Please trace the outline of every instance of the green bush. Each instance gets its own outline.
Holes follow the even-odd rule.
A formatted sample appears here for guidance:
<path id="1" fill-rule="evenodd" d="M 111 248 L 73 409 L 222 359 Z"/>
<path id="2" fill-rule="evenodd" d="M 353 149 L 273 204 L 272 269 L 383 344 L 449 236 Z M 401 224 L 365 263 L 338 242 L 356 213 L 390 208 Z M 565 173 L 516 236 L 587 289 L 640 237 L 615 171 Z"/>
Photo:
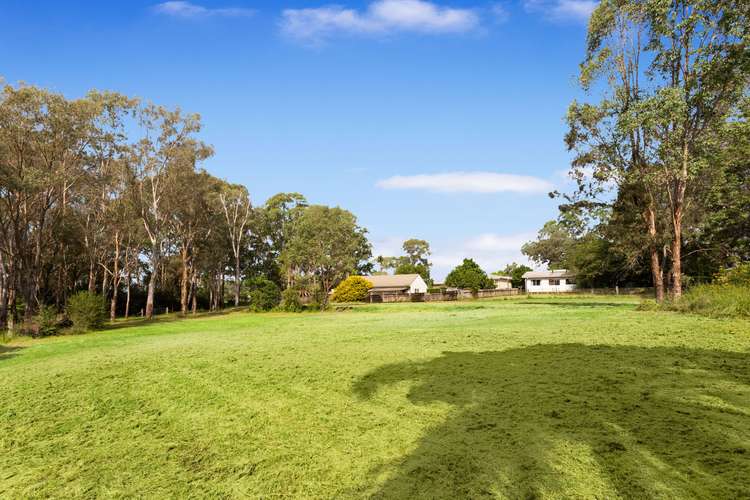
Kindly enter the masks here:
<path id="1" fill-rule="evenodd" d="M 729 269 L 725 269 L 719 272 L 716 277 L 716 282 L 720 284 L 729 285 L 736 285 L 750 287 L 750 262 L 746 262 Z"/>
<path id="2" fill-rule="evenodd" d="M 101 327 L 106 319 L 106 306 L 104 298 L 102 296 L 83 291 L 71 297 L 68 301 L 66 313 L 72 323 L 74 331 L 84 331 L 97 329 Z"/>
<path id="3" fill-rule="evenodd" d="M 280 308 L 285 311 L 290 312 L 301 312 L 304 308 L 300 298 L 299 291 L 296 289 L 291 287 L 284 290 L 281 295 L 281 301 Z"/>
<path id="4" fill-rule="evenodd" d="M 260 278 L 253 281 L 251 285 L 251 290 L 249 295 L 251 311 L 268 311 L 278 306 L 281 300 L 281 292 L 278 286 L 273 282 L 264 278 Z"/>
<path id="5" fill-rule="evenodd" d="M 332 298 L 332 302 L 350 302 L 363 301 L 367 298 L 369 289 L 373 288 L 373 283 L 361 276 L 350 276 L 341 282 L 334 291 Z"/>
<path id="6" fill-rule="evenodd" d="M 48 336 L 57 334 L 60 329 L 60 325 L 56 308 L 51 306 L 43 305 L 34 317 L 33 334 L 36 336 Z"/>
<path id="7" fill-rule="evenodd" d="M 741 285 L 723 284 L 698 285 L 691 288 L 678 300 L 665 304 L 665 309 L 683 312 L 695 313 L 713 317 L 731 317 L 750 318 L 750 287 Z"/>
<path id="8" fill-rule="evenodd" d="M 487 289 L 494 288 L 494 283 L 480 267 L 476 262 L 471 259 L 464 259 L 462 263 L 451 271 L 446 278 L 445 283 L 447 286 L 465 289 L 469 289 L 476 292 L 481 289 Z"/>

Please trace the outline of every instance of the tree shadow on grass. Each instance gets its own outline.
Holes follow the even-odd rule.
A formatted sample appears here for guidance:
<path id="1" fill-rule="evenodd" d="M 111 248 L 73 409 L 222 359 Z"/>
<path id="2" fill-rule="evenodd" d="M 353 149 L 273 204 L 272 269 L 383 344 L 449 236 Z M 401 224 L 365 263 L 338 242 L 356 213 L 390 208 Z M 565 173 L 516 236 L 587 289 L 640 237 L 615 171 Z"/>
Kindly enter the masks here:
<path id="1" fill-rule="evenodd" d="M 609 307 L 633 309 L 637 304 L 631 302 L 611 301 L 579 301 L 551 300 L 540 299 L 536 300 L 530 300 L 515 302 L 519 304 L 563 307 L 580 308 L 594 308 Z"/>
<path id="2" fill-rule="evenodd" d="M 445 402 L 454 406 L 445 422 L 428 430 L 410 455 L 372 471 L 373 476 L 390 473 L 374 496 L 386 498 L 473 498 L 491 496 L 514 498 L 565 497 L 631 498 L 672 497 L 734 498 L 750 496 L 750 354 L 674 348 L 646 348 L 564 344 L 535 346 L 500 352 L 448 352 L 428 362 L 386 365 L 370 373 L 355 384 L 355 394 L 370 399 L 378 391 L 404 381 L 413 382 L 407 398 L 415 405 Z"/>
<path id="3" fill-rule="evenodd" d="M 217 311 L 206 311 L 200 312 L 195 315 L 190 313 L 184 317 L 178 313 L 171 313 L 167 315 L 157 315 L 152 319 L 148 319 L 144 317 L 132 317 L 125 320 L 120 320 L 114 323 L 105 323 L 101 329 L 102 331 L 111 330 L 116 330 L 138 326 L 142 326 L 154 324 L 171 323 L 173 322 L 227 315 L 228 314 L 241 310 L 240 308 L 234 308 Z"/>
<path id="4" fill-rule="evenodd" d="M 23 348 L 19 346 L 0 345 L 0 361 L 8 360 L 18 355 L 18 351 L 19 351 Z"/>

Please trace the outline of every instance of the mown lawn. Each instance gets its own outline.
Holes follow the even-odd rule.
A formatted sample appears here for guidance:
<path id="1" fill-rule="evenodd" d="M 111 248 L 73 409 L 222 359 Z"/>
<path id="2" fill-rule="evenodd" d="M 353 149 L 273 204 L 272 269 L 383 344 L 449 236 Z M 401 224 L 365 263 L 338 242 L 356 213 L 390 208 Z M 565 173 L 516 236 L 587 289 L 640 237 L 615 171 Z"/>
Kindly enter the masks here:
<path id="1" fill-rule="evenodd" d="M 519 498 L 735 498 L 750 495 L 750 326 L 747 321 L 717 320 L 673 313 L 636 311 L 633 299 L 600 297 L 496 300 L 454 303 L 378 305 L 320 314 L 231 314 L 181 321 L 162 321 L 101 332 L 0 346 L 0 498 L 126 496 L 155 497 L 473 498 L 484 497 Z"/>

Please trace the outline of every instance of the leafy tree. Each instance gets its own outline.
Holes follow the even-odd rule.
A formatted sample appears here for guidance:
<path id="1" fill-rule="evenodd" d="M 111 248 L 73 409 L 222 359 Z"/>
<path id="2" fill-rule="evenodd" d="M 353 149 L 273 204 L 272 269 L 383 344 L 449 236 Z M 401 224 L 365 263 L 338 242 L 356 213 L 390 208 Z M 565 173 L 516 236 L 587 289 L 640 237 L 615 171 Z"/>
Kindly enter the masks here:
<path id="1" fill-rule="evenodd" d="M 153 315 L 156 282 L 168 240 L 169 221 L 171 214 L 168 204 L 170 192 L 176 188 L 175 175 L 182 168 L 195 168 L 196 164 L 212 155 L 212 149 L 193 137 L 201 130 L 199 115 L 185 115 L 179 110 L 170 111 L 160 106 L 148 105 L 138 110 L 139 123 L 143 131 L 143 137 L 133 146 L 131 158 L 134 205 L 138 211 L 149 241 L 149 255 L 150 271 L 145 314 L 146 318 L 151 319 Z"/>
<path id="2" fill-rule="evenodd" d="M 717 130 L 724 125 L 745 91 L 750 68 L 746 46 L 748 12 L 745 3 L 732 0 L 647 0 L 636 2 L 625 0 L 601 1 L 589 23 L 587 54 L 581 70 L 581 81 L 585 90 L 590 90 L 598 80 L 604 83 L 603 98 L 596 104 L 572 104 L 568 114 L 569 130 L 566 140 L 568 147 L 576 152 L 571 175 L 580 183 L 575 202 L 596 206 L 601 204 L 600 194 L 618 187 L 619 209 L 631 209 L 641 217 L 639 233 L 626 235 L 636 243 L 645 240 L 658 301 L 664 297 L 663 270 L 667 256 L 671 264 L 672 294 L 678 298 L 682 292 L 683 243 L 701 217 L 700 188 L 714 176 L 715 164 L 708 155 Z"/>
<path id="3" fill-rule="evenodd" d="M 282 297 L 280 289 L 276 283 L 265 278 L 260 277 L 250 280 L 248 284 L 250 291 L 249 295 L 250 309 L 257 312 L 270 310 L 279 305 Z"/>
<path id="4" fill-rule="evenodd" d="M 575 244 L 575 237 L 564 224 L 557 221 L 548 221 L 540 230 L 536 241 L 526 243 L 522 247 L 522 253 L 527 256 L 533 261 L 541 265 L 546 265 L 551 269 L 569 268 L 568 255 L 572 246 Z"/>
<path id="5" fill-rule="evenodd" d="M 523 275 L 527 272 L 532 271 L 533 269 L 525 265 L 513 262 L 505 267 L 505 268 L 497 273 L 499 274 L 512 277 L 512 286 L 516 288 L 524 288 L 525 282 Z"/>
<path id="6" fill-rule="evenodd" d="M 289 312 L 301 312 L 304 308 L 300 296 L 300 291 L 293 287 L 290 287 L 285 289 L 282 293 L 282 297 L 280 307 L 283 310 Z"/>
<path id="7" fill-rule="evenodd" d="M 104 322 L 106 317 L 105 306 L 105 301 L 102 296 L 83 291 L 76 294 L 69 299 L 66 312 L 73 325 L 73 328 L 78 331 L 85 331 L 100 328 Z"/>
<path id="8" fill-rule="evenodd" d="M 465 289 L 469 289 L 476 292 L 481 289 L 485 289 L 494 288 L 494 283 L 480 267 L 476 262 L 471 259 L 464 259 L 462 263 L 451 271 L 446 278 L 445 283 L 447 286 Z"/>
<path id="9" fill-rule="evenodd" d="M 326 306 L 329 291 L 341 280 L 358 268 L 362 261 L 370 257 L 370 248 L 365 235 L 367 231 L 357 225 L 356 217 L 349 212 L 338 207 L 333 208 L 319 205 L 314 205 L 300 209 L 302 213 L 290 223 L 284 249 L 280 258 L 290 279 L 311 279 L 320 291 L 322 306 Z"/>
<path id="10" fill-rule="evenodd" d="M 240 263 L 243 241 L 246 236 L 251 214 L 252 207 L 248 191 L 243 185 L 224 184 L 218 196 L 224 216 L 226 230 L 234 259 L 234 303 L 236 308 L 239 304 L 241 281 L 241 272 Z"/>
<path id="11" fill-rule="evenodd" d="M 350 276 L 342 281 L 335 289 L 332 298 L 333 302 L 352 302 L 363 301 L 367 298 L 369 289 L 373 288 L 373 284 L 365 278 L 361 276 Z"/>
<path id="12" fill-rule="evenodd" d="M 378 256 L 376 260 L 382 271 L 393 270 L 395 274 L 419 274 L 428 284 L 432 281 L 430 277 L 430 269 L 431 265 L 428 260 L 430 253 L 430 247 L 428 242 L 424 240 L 411 238 L 407 240 L 403 243 L 402 247 L 406 255 L 396 257 Z"/>
<path id="13" fill-rule="evenodd" d="M 404 251 L 405 252 L 410 263 L 414 265 L 421 265 L 427 268 L 429 268 L 428 258 L 430 254 L 430 246 L 428 242 L 424 240 L 411 238 L 405 241 L 402 246 Z"/>

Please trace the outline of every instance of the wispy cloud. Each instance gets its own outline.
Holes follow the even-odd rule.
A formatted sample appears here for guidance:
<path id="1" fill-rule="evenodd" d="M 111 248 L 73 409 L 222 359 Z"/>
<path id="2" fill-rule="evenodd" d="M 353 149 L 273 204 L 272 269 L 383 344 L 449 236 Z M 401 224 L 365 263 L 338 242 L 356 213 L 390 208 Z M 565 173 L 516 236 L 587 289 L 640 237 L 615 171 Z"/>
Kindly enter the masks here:
<path id="1" fill-rule="evenodd" d="M 524 7 L 527 12 L 538 13 L 544 16 L 547 20 L 559 22 L 564 21 L 569 21 L 586 23 L 594 10 L 598 4 L 598 0 L 524 0 Z"/>
<path id="2" fill-rule="evenodd" d="M 450 270 L 462 262 L 464 258 L 472 258 L 488 273 L 496 272 L 513 262 L 529 264 L 528 258 L 521 253 L 521 247 L 527 242 L 535 239 L 536 233 L 499 234 L 495 233 L 484 233 L 466 240 L 455 245 L 446 247 L 436 245 L 435 250 L 430 260 L 433 265 L 433 276 L 438 279 L 444 279 Z"/>
<path id="3" fill-rule="evenodd" d="M 425 0 L 375 0 L 363 10 L 351 9 L 336 5 L 331 5 L 314 8 L 294 9 L 286 9 L 282 12 L 281 27 L 283 33 L 296 39 L 316 43 L 337 34 L 376 35 L 403 31 L 426 33 L 459 33 L 471 31 L 479 26 L 479 16 L 473 9 L 444 7 Z"/>
<path id="4" fill-rule="evenodd" d="M 495 23 L 500 24 L 504 23 L 508 21 L 510 17 L 510 13 L 506 6 L 500 3 L 497 3 L 491 6 L 490 11 L 494 19 Z"/>
<path id="5" fill-rule="evenodd" d="M 427 174 L 407 176 L 395 176 L 378 181 L 376 185 L 381 188 L 388 189 L 404 189 L 423 190 L 435 192 L 454 193 L 462 192 L 483 193 L 513 192 L 520 193 L 545 193 L 553 189 L 552 183 L 537 177 L 481 171 L 466 172 L 459 171 L 435 174 Z"/>
<path id="6" fill-rule="evenodd" d="M 188 18 L 223 17 L 247 17 L 252 15 L 256 12 L 252 9 L 234 7 L 218 8 L 209 8 L 186 1 L 175 0 L 161 3 L 154 6 L 153 10 L 158 13 L 175 17 Z"/>

